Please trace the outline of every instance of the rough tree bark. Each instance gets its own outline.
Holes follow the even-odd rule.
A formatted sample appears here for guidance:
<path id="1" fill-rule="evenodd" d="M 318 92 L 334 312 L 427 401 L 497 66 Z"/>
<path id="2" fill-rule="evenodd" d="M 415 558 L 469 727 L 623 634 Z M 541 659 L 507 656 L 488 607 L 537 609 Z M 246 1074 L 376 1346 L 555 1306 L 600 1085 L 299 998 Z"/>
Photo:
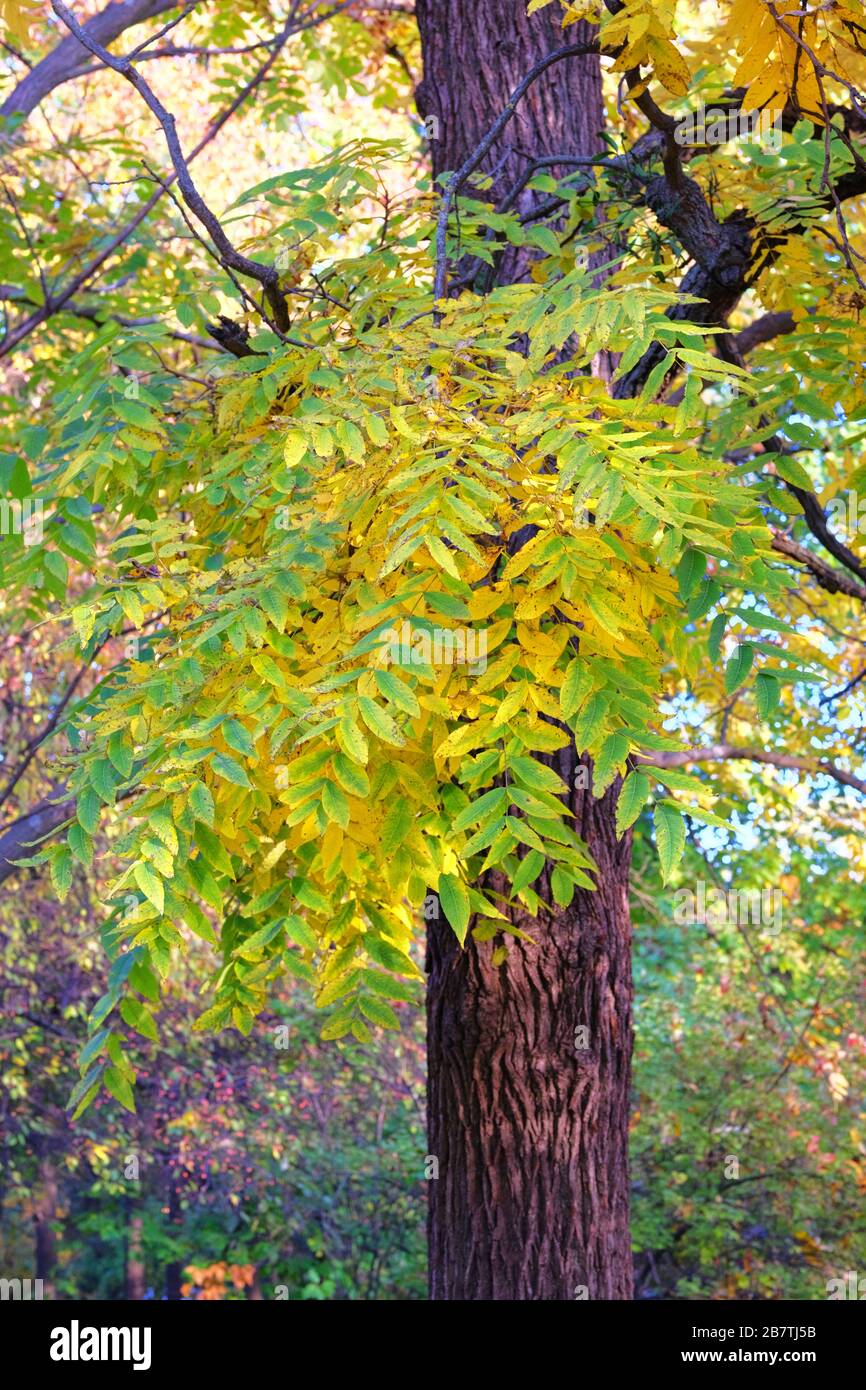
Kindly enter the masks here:
<path id="1" fill-rule="evenodd" d="M 578 766 L 573 747 L 549 760 L 571 788 L 576 824 L 598 863 L 598 893 L 579 892 L 567 910 L 551 906 L 537 921 L 515 911 L 514 922 L 537 940 L 536 948 L 511 941 L 507 962 L 498 969 L 490 966 L 491 944 L 460 949 L 444 917 L 428 925 L 428 1098 L 429 1152 L 439 1160 L 439 1178 L 430 1182 L 428 1226 L 430 1298 L 437 1300 L 500 1300 L 629 1299 L 632 1295 L 627 1149 L 631 1030 L 631 958 L 628 886 L 630 842 L 617 843 L 614 830 L 615 787 L 599 801 L 575 783 Z M 541 58 L 564 43 L 555 6 L 526 19 L 524 0 L 416 0 L 424 64 L 417 102 L 422 116 L 438 118 L 432 148 L 435 175 L 460 166 L 502 110 L 513 88 Z M 530 158 L 556 153 L 597 154 L 603 117 L 599 63 L 596 57 L 577 57 L 553 66 L 532 88 L 511 125 L 481 167 L 495 176 L 494 198 L 517 181 Z M 594 32 L 583 24 L 568 29 L 568 43 L 590 41 Z M 522 273 L 514 258 L 502 260 L 500 281 Z M 552 903 L 546 873 L 537 888 Z"/>

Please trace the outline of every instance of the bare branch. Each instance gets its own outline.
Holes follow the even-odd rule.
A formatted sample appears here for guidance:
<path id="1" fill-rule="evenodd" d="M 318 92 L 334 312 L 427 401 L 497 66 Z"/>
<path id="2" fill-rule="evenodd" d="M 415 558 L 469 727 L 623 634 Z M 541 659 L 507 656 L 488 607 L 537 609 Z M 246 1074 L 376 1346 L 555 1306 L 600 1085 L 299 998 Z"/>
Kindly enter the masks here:
<path id="1" fill-rule="evenodd" d="M 140 95 L 162 127 L 177 182 L 186 204 L 210 234 L 223 264 L 261 284 L 274 316 L 273 327 L 280 333 L 289 326 L 289 318 L 285 298 L 280 290 L 278 270 L 273 266 L 267 266 L 240 253 L 226 235 L 218 219 L 204 200 L 193 180 L 177 134 L 175 117 L 165 107 L 129 59 L 114 57 L 83 28 L 62 0 L 52 0 L 52 8 L 79 41 L 108 67 L 126 79 Z"/>
<path id="2" fill-rule="evenodd" d="M 0 107 L 0 116 L 29 115 L 53 89 L 72 78 L 79 76 L 89 63 L 88 49 L 76 36 L 70 35 L 64 39 L 24 77 Z M 102 45 L 110 44 L 127 30 L 176 7 L 179 0 L 117 0 L 85 23 L 84 30 L 91 40 Z"/>
<path id="3" fill-rule="evenodd" d="M 806 548 L 779 532 L 774 532 L 772 539 L 772 548 L 778 553 L 808 569 L 822 588 L 831 593 L 843 593 L 866 605 L 866 588 L 859 584 L 845 572 L 834 569 Z"/>
<path id="4" fill-rule="evenodd" d="M 796 326 L 793 315 L 790 311 L 769 312 L 755 320 L 735 335 L 733 340 L 736 350 L 744 357 L 756 347 L 772 340 L 776 337 L 792 333 Z"/>
<path id="5" fill-rule="evenodd" d="M 851 774 L 830 761 L 819 758 L 799 757 L 766 749 L 741 747 L 725 743 L 718 743 L 707 747 L 680 751 L 647 752 L 635 755 L 634 763 L 669 768 L 723 761 L 747 761 L 774 766 L 786 770 L 794 770 L 806 772 L 814 776 L 825 775 L 866 795 L 866 781 Z"/>

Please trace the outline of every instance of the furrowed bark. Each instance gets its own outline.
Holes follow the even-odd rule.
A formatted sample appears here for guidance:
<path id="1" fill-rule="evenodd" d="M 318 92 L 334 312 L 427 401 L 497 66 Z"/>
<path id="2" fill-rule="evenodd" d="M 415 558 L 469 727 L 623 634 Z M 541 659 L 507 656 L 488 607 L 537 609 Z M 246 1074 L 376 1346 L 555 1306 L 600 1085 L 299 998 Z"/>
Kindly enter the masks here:
<path id="1" fill-rule="evenodd" d="M 468 943 L 462 951 L 444 917 L 428 926 L 428 1125 L 430 1154 L 439 1158 L 439 1178 L 430 1183 L 429 1225 L 430 1297 L 435 1300 L 512 1300 L 631 1299 L 632 1291 L 627 1144 L 631 1045 L 631 934 L 628 904 L 630 836 L 618 844 L 612 829 L 618 784 L 596 803 L 588 791 L 575 791 L 576 827 L 591 846 L 599 868 L 597 893 L 579 891 L 567 910 L 552 907 L 537 920 L 518 910 L 510 914 L 514 925 L 534 938 L 534 946 L 510 939 L 508 959 L 499 969 L 491 965 L 491 944 Z M 535 887 L 551 903 L 547 873 Z M 572 750 L 565 749 L 558 771 L 574 765 Z"/>

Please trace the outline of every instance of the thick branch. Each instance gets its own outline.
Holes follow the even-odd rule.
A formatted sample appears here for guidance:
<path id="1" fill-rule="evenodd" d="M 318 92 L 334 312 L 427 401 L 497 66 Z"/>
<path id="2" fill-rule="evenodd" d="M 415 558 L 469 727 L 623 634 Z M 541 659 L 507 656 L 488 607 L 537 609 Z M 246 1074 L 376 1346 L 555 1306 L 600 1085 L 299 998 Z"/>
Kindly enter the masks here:
<path id="1" fill-rule="evenodd" d="M 802 771 L 815 775 L 825 775 L 866 795 L 866 782 L 829 761 L 819 758 L 800 757 L 760 748 L 744 748 L 725 743 L 719 743 L 702 748 L 671 752 L 651 752 L 635 755 L 634 762 L 641 764 L 654 765 L 661 768 L 669 768 L 731 760 L 748 761 L 775 766 L 781 769 Z"/>
<path id="2" fill-rule="evenodd" d="M 0 831 L 0 883 L 4 882 L 18 867 L 15 861 L 29 857 L 35 852 L 34 843 L 57 830 L 74 812 L 74 802 L 64 802 L 57 804 L 44 801 L 31 811 Z"/>
<path id="3" fill-rule="evenodd" d="M 755 348 L 780 336 L 792 333 L 796 326 L 793 315 L 790 311 L 766 313 L 755 320 L 734 336 L 735 350 L 744 357 Z"/>
<path id="4" fill-rule="evenodd" d="M 831 593 L 843 593 L 866 605 L 866 587 L 859 584 L 845 572 L 832 568 L 806 548 L 781 533 L 775 532 L 772 538 L 772 548 L 778 553 L 808 569 L 822 588 Z"/>
<path id="5" fill-rule="evenodd" d="M 63 83 L 81 74 L 91 61 L 88 49 L 75 35 L 71 34 L 65 38 L 22 79 L 0 107 L 0 116 L 29 115 L 50 92 Z M 178 0 L 117 0 L 84 24 L 84 31 L 92 41 L 103 46 L 111 43 L 128 29 L 178 7 Z"/>

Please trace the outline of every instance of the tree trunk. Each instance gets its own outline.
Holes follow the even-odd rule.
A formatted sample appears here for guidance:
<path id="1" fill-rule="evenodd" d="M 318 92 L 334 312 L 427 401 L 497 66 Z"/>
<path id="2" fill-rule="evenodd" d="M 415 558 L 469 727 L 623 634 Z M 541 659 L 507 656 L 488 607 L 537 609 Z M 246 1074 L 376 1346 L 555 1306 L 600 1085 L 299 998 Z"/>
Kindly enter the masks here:
<path id="1" fill-rule="evenodd" d="M 129 1215 L 129 1203 L 127 1203 L 127 1242 L 125 1266 L 125 1298 L 129 1301 L 143 1301 L 146 1293 L 146 1273 L 143 1254 L 143 1219 L 141 1215 Z"/>
<path id="2" fill-rule="evenodd" d="M 582 22 L 561 30 L 559 7 L 555 4 L 527 19 L 525 0 L 416 0 L 416 14 L 422 43 L 423 75 L 415 96 L 422 117 L 435 116 L 439 133 L 430 140 L 435 174 L 458 168 L 503 110 L 513 89 L 541 59 L 560 46 L 593 42 L 597 30 Z M 604 148 L 600 135 L 604 125 L 600 67 L 597 56 L 568 58 L 548 69 L 527 92 L 513 120 L 481 164 L 482 171 L 495 174 L 492 198 L 508 188 L 526 171 L 527 160 L 553 154 L 590 155 Z"/>
<path id="3" fill-rule="evenodd" d="M 632 1293 L 627 1145 L 631 1045 L 631 956 L 628 893 L 630 839 L 617 843 L 613 822 L 618 783 L 599 801 L 574 781 L 579 767 L 573 747 L 549 760 L 571 788 L 576 827 L 598 862 L 598 892 L 578 892 L 566 911 L 551 905 L 537 921 L 516 910 L 512 920 L 538 943 L 530 947 L 510 937 L 507 961 L 498 968 L 491 965 L 492 943 L 476 944 L 470 934 L 462 951 L 443 916 L 428 925 L 428 1153 L 438 1161 L 438 1176 L 430 1181 L 428 1221 L 430 1298 L 437 1300 L 500 1300 L 631 1299 Z M 435 174 L 458 168 L 502 110 L 518 81 L 550 50 L 595 36 L 584 23 L 562 32 L 554 5 L 526 19 L 524 0 L 415 0 L 425 66 L 417 100 L 422 117 L 436 116 L 431 144 Z M 554 153 L 586 155 L 599 152 L 603 117 L 599 60 L 593 56 L 563 60 L 540 77 L 481 167 L 494 177 L 493 199 L 514 185 L 531 158 Z M 500 283 L 522 276 L 526 267 L 512 254 L 499 264 Z M 552 904 L 547 873 L 535 888 Z"/>
<path id="4" fill-rule="evenodd" d="M 55 1218 L 58 1199 L 58 1190 L 55 1170 L 50 1157 L 43 1157 L 40 1161 L 40 1191 L 34 1212 L 35 1258 L 36 1279 L 42 1281 L 42 1296 L 51 1300 L 54 1296 L 53 1276 L 56 1258 L 56 1245 L 52 1223 Z"/>

